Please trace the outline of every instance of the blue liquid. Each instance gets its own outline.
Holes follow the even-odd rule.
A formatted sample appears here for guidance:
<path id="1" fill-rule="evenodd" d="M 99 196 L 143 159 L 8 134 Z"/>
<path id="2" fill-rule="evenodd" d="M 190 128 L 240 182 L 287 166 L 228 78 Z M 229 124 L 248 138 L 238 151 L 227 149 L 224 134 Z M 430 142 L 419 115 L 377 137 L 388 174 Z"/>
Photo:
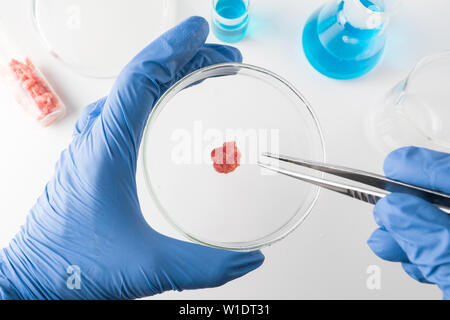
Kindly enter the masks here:
<path id="1" fill-rule="evenodd" d="M 327 6 L 320 8 L 311 15 L 304 27 L 302 41 L 305 54 L 312 66 L 321 73 L 329 77 L 339 79 L 349 79 L 358 77 L 370 71 L 379 61 L 383 53 L 385 40 L 383 32 L 383 25 L 373 29 L 362 29 L 356 28 L 346 21 L 338 18 L 342 17 L 343 1 L 333 6 Z M 366 7 L 373 6 L 370 0 L 361 0 Z M 372 7 L 373 12 L 377 10 Z"/>
<path id="2" fill-rule="evenodd" d="M 247 7 L 246 3 L 242 0 L 219 0 L 214 8 L 217 14 L 223 18 L 232 20 L 240 18 L 245 15 L 246 15 L 244 19 L 236 24 L 228 25 L 224 24 L 217 20 L 213 19 L 212 29 L 216 37 L 225 42 L 233 43 L 239 41 L 243 39 L 247 30 L 248 24 L 248 18 Z"/>

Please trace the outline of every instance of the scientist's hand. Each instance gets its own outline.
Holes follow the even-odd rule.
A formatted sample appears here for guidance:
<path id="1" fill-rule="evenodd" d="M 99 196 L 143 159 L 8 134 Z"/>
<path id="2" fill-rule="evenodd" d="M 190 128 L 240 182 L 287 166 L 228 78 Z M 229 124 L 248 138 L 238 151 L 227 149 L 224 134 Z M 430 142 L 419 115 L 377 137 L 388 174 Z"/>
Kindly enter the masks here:
<path id="1" fill-rule="evenodd" d="M 27 218 L 26 223 L 0 256 L 0 297 L 7 298 L 40 299 L 127 299 L 148 296 L 168 290 L 177 290 L 215 287 L 246 274 L 261 265 L 264 259 L 260 251 L 241 253 L 211 248 L 169 238 L 153 230 L 145 221 L 140 208 L 136 188 L 136 163 L 143 130 L 152 107 L 164 91 L 177 80 L 194 70 L 211 64 L 242 60 L 238 50 L 229 46 L 205 44 L 209 26 L 203 18 L 192 17 L 164 34 L 138 54 L 121 72 L 108 96 L 86 107 L 76 124 L 73 142 L 62 154 L 56 166 L 56 172 Z"/>
<path id="2" fill-rule="evenodd" d="M 401 262 L 404 270 L 413 278 L 421 282 L 437 284 L 442 291 L 444 299 L 450 299 L 450 216 L 425 200 L 407 194 L 393 193 L 378 202 L 374 210 L 374 217 L 380 228 L 373 233 L 368 241 L 369 246 L 380 258 L 391 261 Z M 418 186 L 435 190 L 443 193 L 450 194 L 450 154 L 414 147 L 406 147 L 394 151 L 385 159 L 384 170 L 388 177 Z"/>

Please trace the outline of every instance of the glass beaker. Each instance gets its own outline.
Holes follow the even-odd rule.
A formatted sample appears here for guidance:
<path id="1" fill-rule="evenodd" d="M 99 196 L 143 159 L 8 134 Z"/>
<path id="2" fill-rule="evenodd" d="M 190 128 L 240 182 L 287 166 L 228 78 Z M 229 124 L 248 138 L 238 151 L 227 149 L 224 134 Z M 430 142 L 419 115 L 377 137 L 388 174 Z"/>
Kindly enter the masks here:
<path id="1" fill-rule="evenodd" d="M 428 56 L 419 61 L 409 73 L 406 78 L 401 81 L 389 91 L 382 104 L 375 107 L 371 114 L 369 126 L 373 142 L 383 151 L 390 151 L 401 146 L 414 145 L 450 152 L 450 127 L 447 122 L 450 117 L 450 51 L 445 51 Z"/>
<path id="2" fill-rule="evenodd" d="M 248 13 L 249 9 L 249 0 L 212 0 L 212 31 L 217 38 L 225 42 L 232 43 L 237 42 L 243 39 L 246 33 L 248 27 L 249 17 Z"/>
<path id="3" fill-rule="evenodd" d="M 385 46 L 386 28 L 389 21 L 389 17 L 393 10 L 398 4 L 398 0 L 335 0 L 317 9 L 309 18 L 304 27 L 302 41 L 305 54 L 312 66 L 321 73 L 329 77 L 339 79 L 348 79 L 358 77 L 368 72 L 379 62 Z"/>

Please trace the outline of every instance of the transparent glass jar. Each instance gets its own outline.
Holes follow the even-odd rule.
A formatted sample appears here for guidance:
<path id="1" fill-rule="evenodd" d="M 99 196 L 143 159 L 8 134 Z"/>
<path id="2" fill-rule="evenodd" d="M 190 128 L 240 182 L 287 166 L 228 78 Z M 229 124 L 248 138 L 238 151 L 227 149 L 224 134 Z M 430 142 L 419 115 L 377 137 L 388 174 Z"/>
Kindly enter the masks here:
<path id="1" fill-rule="evenodd" d="M 212 0 L 212 31 L 217 38 L 225 42 L 232 43 L 238 42 L 244 38 L 248 28 L 249 18 L 249 0 Z"/>
<path id="2" fill-rule="evenodd" d="M 66 108 L 62 101 L 43 74 L 32 62 L 31 58 L 17 50 L 9 39 L 5 34 L 0 34 L 0 83 L 5 86 L 18 104 L 32 117 L 41 125 L 45 127 L 50 125 L 64 116 L 66 112 Z"/>

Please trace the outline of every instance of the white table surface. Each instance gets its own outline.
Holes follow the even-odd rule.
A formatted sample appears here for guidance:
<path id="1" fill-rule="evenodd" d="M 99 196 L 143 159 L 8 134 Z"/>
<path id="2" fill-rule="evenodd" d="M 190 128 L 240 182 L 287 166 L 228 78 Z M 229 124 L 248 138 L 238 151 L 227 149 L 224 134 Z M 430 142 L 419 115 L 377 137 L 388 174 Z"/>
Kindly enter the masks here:
<path id="1" fill-rule="evenodd" d="M 324 133 L 328 162 L 381 172 L 384 155 L 373 146 L 365 133 L 364 124 L 367 111 L 373 101 L 382 96 L 409 71 L 419 59 L 431 53 L 449 48 L 450 4 L 448 0 L 408 0 L 399 13 L 393 18 L 389 28 L 390 34 L 383 61 L 370 73 L 356 80 L 340 81 L 329 79 L 316 72 L 308 63 L 301 49 L 301 32 L 307 17 L 322 2 L 310 0 L 252 0 L 251 32 L 247 38 L 236 45 L 242 52 L 245 62 L 268 68 L 286 78 L 302 92 L 315 109 Z M 294 233 L 280 243 L 262 250 L 267 258 L 263 266 L 249 275 L 218 288 L 181 292 L 167 292 L 152 299 L 254 299 L 332 299 L 336 298 L 387 299 L 407 298 L 440 299 L 442 294 L 436 287 L 417 283 L 406 275 L 399 264 L 382 261 L 371 252 L 365 242 L 376 227 L 371 214 L 371 206 L 324 190 L 310 217 Z M 88 78 L 74 73 L 53 58 L 42 44 L 31 22 L 31 0 L 0 0 L 0 17 L 22 44 L 27 43 L 36 64 L 42 69 L 70 109 L 69 116 L 47 129 L 40 128 L 19 109 L 12 108 L 9 100 L 0 100 L 3 115 L 0 119 L 0 195 L 0 245 L 5 247 L 24 222 L 28 211 L 42 191 L 45 184 L 51 177 L 59 154 L 69 143 L 76 118 L 84 106 L 107 93 L 114 81 Z M 147 195 L 140 172 L 138 172 L 138 186 L 143 210 L 148 221 L 158 230 L 169 235 L 179 237 L 162 218 Z M 192 15 L 200 15 L 209 19 L 210 0 L 179 0 L 177 4 L 177 21 Z M 376 291 L 367 288 L 367 267 L 377 265 L 381 271 L 381 288 Z M 211 34 L 208 41 L 219 42 Z"/>

